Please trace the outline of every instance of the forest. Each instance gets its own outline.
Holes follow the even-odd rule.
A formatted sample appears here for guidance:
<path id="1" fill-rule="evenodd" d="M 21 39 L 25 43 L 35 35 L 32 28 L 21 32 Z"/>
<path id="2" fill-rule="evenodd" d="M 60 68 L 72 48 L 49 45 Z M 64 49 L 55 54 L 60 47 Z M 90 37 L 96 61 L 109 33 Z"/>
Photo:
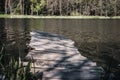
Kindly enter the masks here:
<path id="1" fill-rule="evenodd" d="M 50 16 L 54 15 L 59 16 L 120 16 L 120 0 L 0 0 L 0 14 L 5 14 L 22 15 L 37 15 Z"/>

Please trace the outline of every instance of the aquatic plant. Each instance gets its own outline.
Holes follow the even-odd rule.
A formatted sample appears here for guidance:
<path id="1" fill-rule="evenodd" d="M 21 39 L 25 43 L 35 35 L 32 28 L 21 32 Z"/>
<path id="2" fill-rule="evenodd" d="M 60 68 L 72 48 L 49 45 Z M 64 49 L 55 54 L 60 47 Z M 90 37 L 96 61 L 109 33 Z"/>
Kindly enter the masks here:
<path id="1" fill-rule="evenodd" d="M 5 54 L 4 51 L 5 46 L 3 46 L 0 52 L 0 80 L 38 80 L 36 76 L 37 75 L 34 75 L 31 71 L 31 62 L 27 62 L 29 63 L 27 65 L 23 65 L 23 61 L 22 63 L 20 59 L 18 60 L 16 60 L 13 56 Z M 7 59 L 7 61 L 6 60 L 7 64 L 3 62 Z M 10 58 L 8 59 L 6 58 Z"/>

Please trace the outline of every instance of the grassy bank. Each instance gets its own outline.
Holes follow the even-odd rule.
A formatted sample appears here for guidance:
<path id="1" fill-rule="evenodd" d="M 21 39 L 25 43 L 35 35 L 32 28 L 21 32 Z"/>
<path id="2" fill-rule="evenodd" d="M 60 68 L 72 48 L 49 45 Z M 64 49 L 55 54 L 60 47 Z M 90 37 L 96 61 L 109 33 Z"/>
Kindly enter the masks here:
<path id="1" fill-rule="evenodd" d="M 63 19 L 120 19 L 120 16 L 109 17 L 101 16 L 43 16 L 29 15 L 12 15 L 0 14 L 0 18 L 53 18 L 58 19 L 56 18 Z"/>

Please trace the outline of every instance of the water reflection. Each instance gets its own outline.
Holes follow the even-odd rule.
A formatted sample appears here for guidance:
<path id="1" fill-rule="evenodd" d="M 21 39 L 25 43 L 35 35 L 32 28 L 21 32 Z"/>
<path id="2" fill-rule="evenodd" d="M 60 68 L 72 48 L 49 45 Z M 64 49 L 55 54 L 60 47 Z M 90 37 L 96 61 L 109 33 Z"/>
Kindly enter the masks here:
<path id="1" fill-rule="evenodd" d="M 22 57 L 26 55 L 25 51 L 23 50 L 26 48 L 26 44 L 28 44 L 30 39 L 29 32 L 33 30 L 38 30 L 47 32 L 54 33 L 65 36 L 75 41 L 76 43 L 76 45 L 81 53 L 83 55 L 96 62 L 97 62 L 97 64 L 103 67 L 106 71 L 110 71 L 115 72 L 115 74 L 119 76 L 120 72 L 120 67 L 117 66 L 120 64 L 120 26 L 120 22 L 119 18 L 118 20 L 112 19 L 114 20 L 105 19 L 101 20 L 95 19 L 89 19 L 91 20 L 85 19 L 62 19 L 0 19 L 0 48 L 4 42 L 5 43 L 7 44 L 7 49 L 8 53 L 17 54 L 20 50 L 20 56 Z"/>
<path id="2" fill-rule="evenodd" d="M 0 28 L 1 26 L 0 31 L 0 46 L 1 48 L 4 43 L 6 46 L 6 50 L 7 54 L 10 54 L 16 56 L 20 55 L 18 56 L 22 57 L 26 55 L 26 54 L 24 50 L 26 48 L 26 44 L 29 43 L 29 37 L 30 39 L 29 32 L 29 22 L 27 20 L 23 19 L 24 20 L 18 19 L 0 19 Z"/>
<path id="3" fill-rule="evenodd" d="M 6 43 L 6 35 L 5 26 L 4 28 L 5 23 L 4 19 L 1 20 L 0 18 L 0 50 L 2 47 L 3 43 Z"/>
<path id="4" fill-rule="evenodd" d="M 96 62 L 97 62 L 98 65 L 103 67 L 106 71 L 107 72 L 112 72 L 118 75 L 117 77 L 119 77 L 120 71 L 120 67 L 118 67 L 118 64 L 120 64 L 120 31 L 119 33 L 120 28 L 119 24 L 120 24 L 119 20 L 100 20 L 92 19 L 88 20 L 84 19 L 80 20 L 75 19 L 71 20 L 63 19 L 64 20 L 58 19 L 46 19 L 45 18 L 44 23 L 48 23 L 42 26 L 46 27 L 45 28 L 44 31 L 58 34 L 66 36 L 72 39 L 76 42 L 76 45 L 81 53 L 83 55 Z"/>

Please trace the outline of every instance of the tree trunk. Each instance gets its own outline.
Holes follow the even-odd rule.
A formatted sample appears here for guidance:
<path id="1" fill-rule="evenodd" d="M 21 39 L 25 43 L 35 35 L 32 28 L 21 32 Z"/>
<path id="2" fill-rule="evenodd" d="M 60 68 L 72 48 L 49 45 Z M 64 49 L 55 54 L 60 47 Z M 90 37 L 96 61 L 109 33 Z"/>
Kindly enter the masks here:
<path id="1" fill-rule="evenodd" d="M 20 14 L 24 13 L 21 11 L 23 11 L 22 8 L 22 0 L 20 0 Z"/>
<path id="2" fill-rule="evenodd" d="M 117 0 L 115 0 L 115 2 L 114 6 L 115 4 L 114 9 L 114 16 L 118 15 L 117 14 Z"/>
<path id="3" fill-rule="evenodd" d="M 46 0 L 46 4 L 47 12 L 47 16 L 49 13 L 48 9 L 49 3 L 48 2 L 50 1 Z"/>
<path id="4" fill-rule="evenodd" d="M 99 4 L 100 2 L 100 16 L 102 16 L 102 2 L 103 4 L 102 0 L 100 0 Z"/>
<path id="5" fill-rule="evenodd" d="M 22 2 L 22 13 L 24 16 L 24 7 L 25 3 L 24 5 L 24 0 Z"/>
<path id="6" fill-rule="evenodd" d="M 9 13 L 8 12 L 8 0 L 5 0 L 5 14 Z"/>
<path id="7" fill-rule="evenodd" d="M 52 15 L 54 15 L 54 3 L 56 2 L 53 2 L 52 5 Z"/>
<path id="8" fill-rule="evenodd" d="M 5 0 L 5 14 L 6 14 L 10 13 L 11 15 L 12 11 L 11 0 Z"/>
<path id="9" fill-rule="evenodd" d="M 12 14 L 12 9 L 11 0 L 9 0 L 9 3 L 8 3 L 10 11 L 10 14 Z"/>
<path id="10" fill-rule="evenodd" d="M 79 7 L 80 5 L 79 10 L 79 14 L 82 15 L 82 3 L 80 2 L 78 3 L 80 4 Z"/>
<path id="11" fill-rule="evenodd" d="M 106 3 L 105 8 L 105 16 L 108 16 L 108 9 L 107 6 L 108 8 L 107 2 L 108 4 L 107 0 L 105 0 L 105 5 Z"/>
<path id="12" fill-rule="evenodd" d="M 33 11 L 31 8 L 31 15 L 33 15 Z M 32 2 L 31 6 L 33 9 L 33 4 Z"/>
<path id="13" fill-rule="evenodd" d="M 66 8 L 67 6 L 66 15 L 70 14 L 69 13 L 69 0 L 67 0 L 67 4 Z"/>
<path id="14" fill-rule="evenodd" d="M 62 14 L 62 2 L 63 1 L 59 0 L 59 10 L 61 16 Z"/>
<path id="15" fill-rule="evenodd" d="M 37 11 L 37 15 L 39 15 L 39 11 Z"/>

